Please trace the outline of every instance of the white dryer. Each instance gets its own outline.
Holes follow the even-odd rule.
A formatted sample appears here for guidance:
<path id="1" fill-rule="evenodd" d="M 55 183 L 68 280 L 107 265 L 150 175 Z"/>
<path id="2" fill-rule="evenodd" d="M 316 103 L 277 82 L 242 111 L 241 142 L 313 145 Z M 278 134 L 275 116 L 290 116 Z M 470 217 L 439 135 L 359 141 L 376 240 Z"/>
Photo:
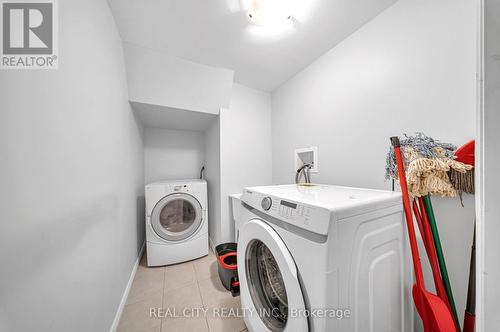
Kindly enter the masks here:
<path id="1" fill-rule="evenodd" d="M 250 331 L 286 331 L 290 332 L 319 331 L 392 331 L 403 332 L 412 331 L 413 319 L 411 300 L 411 273 L 403 223 L 401 197 L 399 193 L 385 191 L 321 185 L 309 186 L 284 185 L 276 186 L 246 188 L 243 193 L 238 245 L 238 267 L 241 301 L 245 314 L 245 323 Z"/>
<path id="2" fill-rule="evenodd" d="M 148 266 L 154 266 L 174 264 L 198 258 L 208 254 L 208 222 L 207 199 L 207 185 L 205 180 L 178 180 L 157 182 L 146 185 L 145 189 L 146 207 L 146 245 Z"/>

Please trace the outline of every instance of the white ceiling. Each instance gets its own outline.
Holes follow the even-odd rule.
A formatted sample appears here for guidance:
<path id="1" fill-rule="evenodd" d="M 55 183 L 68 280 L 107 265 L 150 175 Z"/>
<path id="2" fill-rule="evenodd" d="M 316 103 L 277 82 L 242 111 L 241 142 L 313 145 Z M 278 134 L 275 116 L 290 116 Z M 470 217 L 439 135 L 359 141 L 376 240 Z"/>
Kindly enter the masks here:
<path id="1" fill-rule="evenodd" d="M 396 1 L 397 0 L 299 0 L 304 9 L 294 13 L 293 27 L 281 33 L 271 33 L 251 23 L 242 7 L 241 0 L 108 0 L 110 4 L 123 40 L 137 45 L 164 52 L 170 55 L 212 66 L 228 68 L 235 70 L 235 81 L 245 85 L 267 91 L 272 91 L 288 79 Z"/>

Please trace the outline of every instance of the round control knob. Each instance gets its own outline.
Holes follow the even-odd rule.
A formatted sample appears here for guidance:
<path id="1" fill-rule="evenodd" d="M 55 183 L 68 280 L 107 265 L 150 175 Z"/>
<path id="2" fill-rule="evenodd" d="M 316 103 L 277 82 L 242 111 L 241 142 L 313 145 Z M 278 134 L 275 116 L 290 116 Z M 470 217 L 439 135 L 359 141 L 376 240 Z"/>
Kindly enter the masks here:
<path id="1" fill-rule="evenodd" d="M 268 210 L 271 208 L 272 204 L 272 199 L 269 197 L 264 197 L 261 202 L 261 205 L 263 209 L 267 211 Z"/>

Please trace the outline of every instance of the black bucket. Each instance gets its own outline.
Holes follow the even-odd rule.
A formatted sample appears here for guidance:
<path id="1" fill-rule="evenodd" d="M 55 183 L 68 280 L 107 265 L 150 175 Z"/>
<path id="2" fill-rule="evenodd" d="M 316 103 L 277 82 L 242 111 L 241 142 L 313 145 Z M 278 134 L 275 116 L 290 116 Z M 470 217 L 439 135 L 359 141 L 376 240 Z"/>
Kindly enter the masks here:
<path id="1" fill-rule="evenodd" d="M 237 243 L 224 243 L 216 246 L 216 251 L 218 266 L 218 271 L 219 277 L 223 285 L 227 290 L 232 292 L 233 296 L 239 295 L 239 285 L 237 269 Z"/>

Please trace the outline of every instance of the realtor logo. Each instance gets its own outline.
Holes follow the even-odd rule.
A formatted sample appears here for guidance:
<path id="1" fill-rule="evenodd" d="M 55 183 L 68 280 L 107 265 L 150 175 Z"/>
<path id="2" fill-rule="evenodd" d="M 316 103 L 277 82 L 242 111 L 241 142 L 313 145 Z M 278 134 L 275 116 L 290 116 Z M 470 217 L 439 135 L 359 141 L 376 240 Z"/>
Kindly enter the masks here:
<path id="1" fill-rule="evenodd" d="M 1 8 L 1 38 L 1 54 L 0 69 L 56 69 L 58 60 L 57 53 L 57 30 L 56 5 L 55 0 L 36 1 L 25 2 L 10 0 L 0 0 Z"/>

